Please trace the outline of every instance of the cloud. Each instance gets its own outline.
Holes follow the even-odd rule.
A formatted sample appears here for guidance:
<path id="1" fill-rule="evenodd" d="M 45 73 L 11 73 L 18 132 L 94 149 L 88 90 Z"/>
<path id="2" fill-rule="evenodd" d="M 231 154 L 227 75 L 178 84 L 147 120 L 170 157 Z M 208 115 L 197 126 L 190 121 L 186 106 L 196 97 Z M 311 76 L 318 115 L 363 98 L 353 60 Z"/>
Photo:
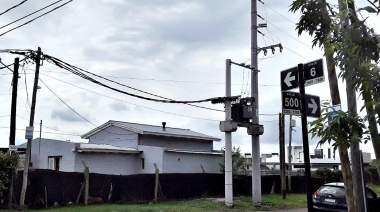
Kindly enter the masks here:
<path id="1" fill-rule="evenodd" d="M 86 122 L 85 120 L 76 114 L 72 111 L 68 109 L 53 109 L 51 113 L 51 117 L 57 119 L 59 119 L 63 121 L 72 122 Z"/>
<path id="2" fill-rule="evenodd" d="M 111 108 L 115 111 L 128 111 L 130 110 L 129 107 L 122 103 L 118 102 L 114 102 L 114 103 L 109 104 L 110 108 Z"/>

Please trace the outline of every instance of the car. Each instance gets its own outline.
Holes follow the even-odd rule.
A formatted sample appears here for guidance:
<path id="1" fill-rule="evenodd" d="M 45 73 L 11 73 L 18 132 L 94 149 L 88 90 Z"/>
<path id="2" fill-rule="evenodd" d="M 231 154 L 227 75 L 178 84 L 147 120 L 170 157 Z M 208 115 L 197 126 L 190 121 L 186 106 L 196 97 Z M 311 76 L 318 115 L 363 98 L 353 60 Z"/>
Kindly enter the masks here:
<path id="1" fill-rule="evenodd" d="M 313 198 L 313 211 L 347 211 L 347 204 L 345 194 L 344 183 L 340 182 L 335 182 L 333 183 L 328 183 L 323 185 L 314 193 Z M 369 188 L 366 188 L 367 207 L 369 212 L 379 211 L 380 199 L 374 191 Z"/>

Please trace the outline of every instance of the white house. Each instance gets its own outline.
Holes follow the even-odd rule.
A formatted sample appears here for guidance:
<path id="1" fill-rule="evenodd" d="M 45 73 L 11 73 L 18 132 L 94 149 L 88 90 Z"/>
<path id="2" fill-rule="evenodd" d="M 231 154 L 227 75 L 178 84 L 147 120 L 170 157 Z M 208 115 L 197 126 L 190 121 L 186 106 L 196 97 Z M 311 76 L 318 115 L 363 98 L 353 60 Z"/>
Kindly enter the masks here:
<path id="1" fill-rule="evenodd" d="M 49 139 L 37 138 L 32 141 L 31 160 L 33 169 L 50 169 L 68 172 L 79 172 L 83 171 L 82 160 L 88 165 L 92 173 L 124 175 L 155 173 L 155 169 L 154 164 L 156 164 L 161 173 L 220 173 L 219 163 L 222 158 L 223 152 L 213 150 L 213 142 L 221 139 L 185 129 L 166 127 L 164 121 L 162 126 L 157 126 L 117 121 L 112 120 L 86 133 L 81 138 L 88 139 L 88 143 L 78 143 Z M 21 147 L 27 146 L 24 143 Z"/>

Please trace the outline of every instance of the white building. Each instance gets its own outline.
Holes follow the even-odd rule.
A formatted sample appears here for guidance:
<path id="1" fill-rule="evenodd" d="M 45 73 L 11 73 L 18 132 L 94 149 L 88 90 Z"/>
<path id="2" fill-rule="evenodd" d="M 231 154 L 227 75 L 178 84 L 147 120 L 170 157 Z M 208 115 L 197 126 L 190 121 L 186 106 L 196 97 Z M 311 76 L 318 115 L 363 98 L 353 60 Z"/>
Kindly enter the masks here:
<path id="1" fill-rule="evenodd" d="M 324 154 L 323 149 L 314 149 L 314 154 L 310 153 L 310 160 L 311 170 L 315 170 L 321 168 L 340 169 L 340 159 L 332 157 L 331 151 L 329 148 L 326 155 Z M 261 170 L 267 170 L 265 169 L 274 170 L 280 170 L 280 158 L 278 153 L 272 153 L 270 154 L 261 154 Z M 291 158 L 292 170 L 299 170 L 304 169 L 304 155 L 303 146 L 292 146 L 290 154 L 291 154 Z M 248 173 L 250 173 L 252 169 L 252 158 L 251 154 L 245 154 L 246 162 L 245 168 L 247 169 Z M 371 161 L 371 154 L 369 153 L 363 152 L 363 163 L 368 165 Z M 285 153 L 285 163 L 288 164 L 289 160 L 289 147 L 287 147 Z"/>
<path id="2" fill-rule="evenodd" d="M 37 138 L 32 141 L 31 160 L 33 169 L 50 169 L 68 172 L 83 172 L 82 160 L 89 166 L 90 172 L 95 173 L 125 175 L 155 173 L 155 169 L 154 164 L 156 164 L 161 173 L 220 173 L 219 163 L 222 158 L 223 152 L 213 150 L 213 142 L 221 139 L 185 129 L 173 128 L 166 127 L 164 122 L 162 126 L 156 126 L 141 124 L 116 121 L 108 121 L 108 122 L 84 134 L 81 138 L 88 139 L 88 143 L 79 143 L 57 140 Z M 26 147 L 25 143 L 19 147 Z"/>

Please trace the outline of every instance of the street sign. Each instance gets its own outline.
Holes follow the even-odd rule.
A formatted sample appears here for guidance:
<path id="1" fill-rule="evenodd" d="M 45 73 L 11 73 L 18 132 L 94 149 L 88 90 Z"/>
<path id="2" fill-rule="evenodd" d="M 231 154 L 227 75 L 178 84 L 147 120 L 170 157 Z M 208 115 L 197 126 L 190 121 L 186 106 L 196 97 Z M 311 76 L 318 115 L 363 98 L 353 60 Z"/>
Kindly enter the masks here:
<path id="1" fill-rule="evenodd" d="M 320 97 L 318 96 L 311 95 L 305 94 L 306 104 L 307 105 L 306 110 L 306 115 L 310 117 L 314 117 L 319 118 L 321 116 L 320 103 Z"/>
<path id="2" fill-rule="evenodd" d="M 304 64 L 304 71 L 305 87 L 308 86 L 324 82 L 325 78 L 324 77 L 323 63 L 323 59 L 321 59 L 307 63 Z"/>
<path id="3" fill-rule="evenodd" d="M 288 115 L 301 115 L 301 107 L 300 94 L 295 92 L 284 91 L 283 93 L 282 91 L 282 100 L 283 114 Z M 320 97 L 318 96 L 310 95 L 306 94 L 305 96 L 307 108 L 306 109 L 307 113 L 305 114 L 310 117 L 320 117 L 321 113 L 320 108 Z"/>
<path id="4" fill-rule="evenodd" d="M 324 75 L 323 62 L 323 58 L 318 60 L 307 63 L 304 64 L 304 71 L 305 87 L 308 86 L 324 82 L 325 80 Z M 295 67 L 282 71 L 281 72 L 281 90 L 284 91 L 293 89 L 298 87 L 299 85 L 298 72 L 297 67 Z"/>
<path id="5" fill-rule="evenodd" d="M 284 91 L 292 89 L 297 88 L 299 84 L 297 67 L 295 67 L 282 71 L 281 72 L 281 90 Z"/>
<path id="6" fill-rule="evenodd" d="M 301 115 L 301 109 L 300 94 L 295 92 L 284 91 L 283 93 L 282 91 L 282 100 L 283 114 L 290 115 Z"/>
<path id="7" fill-rule="evenodd" d="M 25 135 L 25 139 L 33 139 L 33 135 L 34 129 L 33 127 L 26 127 Z"/>
<path id="8" fill-rule="evenodd" d="M 9 145 L 9 151 L 17 151 L 17 146 L 15 145 Z"/>

